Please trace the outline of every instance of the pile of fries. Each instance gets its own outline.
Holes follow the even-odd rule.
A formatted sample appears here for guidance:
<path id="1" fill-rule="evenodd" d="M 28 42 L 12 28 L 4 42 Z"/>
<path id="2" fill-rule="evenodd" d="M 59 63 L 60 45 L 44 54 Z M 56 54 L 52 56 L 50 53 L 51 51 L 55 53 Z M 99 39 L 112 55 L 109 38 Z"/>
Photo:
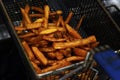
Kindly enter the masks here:
<path id="1" fill-rule="evenodd" d="M 94 35 L 92 35 L 88 37 L 83 39 L 79 33 L 78 34 L 77 30 L 81 24 L 83 18 L 81 18 L 76 28 L 76 29 L 74 29 L 68 24 L 70 21 L 73 15 L 73 11 L 69 13 L 67 18 L 64 20 L 62 16 L 62 11 L 60 10 L 55 11 L 51 11 L 49 6 L 47 5 L 46 5 L 42 8 L 34 6 L 29 6 L 27 3 L 26 6 L 24 8 L 20 8 L 22 16 L 22 20 L 19 26 L 15 26 L 15 29 L 20 39 L 24 49 L 26 51 L 26 55 L 27 55 L 33 67 L 38 74 L 44 73 L 50 71 L 76 63 L 84 60 L 88 51 L 97 46 L 99 43 Z"/>

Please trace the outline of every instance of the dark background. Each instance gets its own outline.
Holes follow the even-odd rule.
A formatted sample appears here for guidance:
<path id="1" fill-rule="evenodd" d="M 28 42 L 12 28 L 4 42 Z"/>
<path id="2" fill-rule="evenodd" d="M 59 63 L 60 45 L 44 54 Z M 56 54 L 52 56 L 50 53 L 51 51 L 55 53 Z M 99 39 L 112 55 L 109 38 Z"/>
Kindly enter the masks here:
<path id="1" fill-rule="evenodd" d="M 5 25 L 4 24 L 3 20 L 2 19 L 0 14 L 0 80 L 29 80 L 27 75 L 25 71 L 25 68 L 19 54 L 15 44 L 14 43 L 9 33 L 8 32 L 8 31 Z"/>

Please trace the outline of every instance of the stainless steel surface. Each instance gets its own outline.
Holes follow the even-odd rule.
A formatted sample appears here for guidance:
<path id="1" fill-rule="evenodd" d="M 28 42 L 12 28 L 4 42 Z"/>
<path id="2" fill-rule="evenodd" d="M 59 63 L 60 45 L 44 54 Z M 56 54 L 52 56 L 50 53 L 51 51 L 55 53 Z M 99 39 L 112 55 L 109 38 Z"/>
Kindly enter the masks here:
<path id="1" fill-rule="evenodd" d="M 115 5 L 119 10 L 120 8 L 120 0 L 103 0 L 103 2 L 105 5 L 106 6 Z M 109 12 L 115 12 L 117 10 L 113 7 L 112 6 L 109 10 L 111 11 Z"/>
<path id="2" fill-rule="evenodd" d="M 38 74 L 38 77 L 41 78 L 52 74 L 53 75 L 58 74 L 56 73 L 64 72 L 68 70 L 76 68 L 83 65 L 84 63 L 84 61 L 83 61 L 76 63 L 62 68 L 57 69 L 53 71 L 50 71 L 46 73 L 40 74 Z"/>

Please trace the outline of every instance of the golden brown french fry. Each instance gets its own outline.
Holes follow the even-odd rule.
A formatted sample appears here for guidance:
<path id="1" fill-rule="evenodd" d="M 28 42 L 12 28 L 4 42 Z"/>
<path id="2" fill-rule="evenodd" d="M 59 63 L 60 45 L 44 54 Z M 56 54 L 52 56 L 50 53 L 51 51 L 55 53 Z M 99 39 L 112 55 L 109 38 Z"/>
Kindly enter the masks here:
<path id="1" fill-rule="evenodd" d="M 44 23 L 43 24 L 44 28 L 47 28 L 48 26 L 48 19 L 46 18 L 42 18 L 44 19 Z"/>
<path id="2" fill-rule="evenodd" d="M 82 73 L 82 75 L 81 80 L 86 80 L 84 79 L 85 77 L 85 73 Z"/>
<path id="3" fill-rule="evenodd" d="M 25 33 L 27 34 L 23 34 L 19 35 L 19 38 L 24 38 L 33 36 L 37 35 L 34 33 Z"/>
<path id="4" fill-rule="evenodd" d="M 58 31 L 66 33 L 66 29 L 62 27 L 57 27 L 57 29 Z"/>
<path id="5" fill-rule="evenodd" d="M 56 50 L 52 47 L 42 47 L 44 48 L 40 48 L 39 47 L 40 51 L 45 52 L 52 52 Z"/>
<path id="6" fill-rule="evenodd" d="M 45 16 L 44 21 L 44 27 L 47 28 L 48 26 L 48 21 L 49 17 L 50 9 L 48 5 L 45 5 L 44 8 L 44 18 Z"/>
<path id="7" fill-rule="evenodd" d="M 36 60 L 35 59 L 35 57 L 31 49 L 27 43 L 26 41 L 22 41 L 22 45 L 25 50 L 27 55 L 28 55 L 28 58 L 32 61 Z"/>
<path id="8" fill-rule="evenodd" d="M 31 61 L 31 63 L 33 67 L 38 74 L 40 74 L 42 70 L 41 71 L 40 67 L 37 67 L 39 66 L 35 63 Z"/>
<path id="9" fill-rule="evenodd" d="M 100 42 L 93 42 L 95 43 L 91 43 L 90 46 L 92 48 L 94 48 L 98 46 Z"/>
<path id="10" fill-rule="evenodd" d="M 90 36 L 84 39 L 79 39 L 74 41 L 68 42 L 55 42 L 53 43 L 53 47 L 56 49 L 60 49 L 71 48 L 75 47 L 82 46 L 92 43 L 96 42 L 96 38 L 93 34 L 92 36 Z"/>
<path id="11" fill-rule="evenodd" d="M 50 9 L 48 5 L 45 5 L 44 8 L 44 15 L 47 20 L 49 17 Z"/>
<path id="12" fill-rule="evenodd" d="M 58 19 L 56 23 L 57 28 L 59 26 L 60 26 L 61 21 L 62 17 L 61 19 L 62 15 L 61 17 L 62 11 L 60 10 L 57 11 L 49 14 L 52 15 L 56 15 L 57 14 L 58 15 Z"/>
<path id="13" fill-rule="evenodd" d="M 81 48 L 87 51 L 89 51 L 93 48 L 84 46 L 82 47 Z"/>
<path id="14" fill-rule="evenodd" d="M 50 16 L 57 15 L 55 14 L 60 15 L 63 13 L 61 10 L 57 10 L 57 11 L 52 12 L 51 11 Z"/>
<path id="15" fill-rule="evenodd" d="M 44 73 L 50 71 L 57 70 L 55 69 L 61 68 L 61 65 L 54 65 L 47 68 L 43 69 L 42 68 L 42 73 Z"/>
<path id="16" fill-rule="evenodd" d="M 85 57 L 75 56 L 71 56 L 66 58 L 65 58 L 61 60 L 59 60 L 52 64 L 53 65 L 55 65 L 66 61 L 71 63 L 72 62 L 79 61 L 77 62 L 82 61 L 86 58 Z"/>
<path id="17" fill-rule="evenodd" d="M 63 38 L 58 39 L 53 37 L 43 36 L 43 39 L 49 41 L 55 42 L 59 42 L 66 41 L 66 40 L 67 39 Z"/>
<path id="18" fill-rule="evenodd" d="M 28 41 L 29 45 L 39 47 L 47 47 L 48 42 L 42 41 L 38 41 L 34 42 L 30 41 L 29 42 Z"/>
<path id="19" fill-rule="evenodd" d="M 70 62 L 75 61 L 82 61 L 86 58 L 84 57 L 76 56 L 72 56 L 65 59 Z"/>
<path id="20" fill-rule="evenodd" d="M 48 61 L 47 59 L 40 50 L 36 47 L 32 46 L 32 50 L 34 53 L 34 54 L 37 58 L 43 65 L 47 65 Z"/>
<path id="21" fill-rule="evenodd" d="M 80 20 L 77 25 L 75 29 L 77 31 L 78 31 L 82 23 L 84 18 L 85 18 L 85 15 L 83 15 L 80 19 Z"/>
<path id="22" fill-rule="evenodd" d="M 33 10 L 37 11 L 41 13 L 44 13 L 44 10 L 42 8 L 35 6 L 31 6 L 31 10 Z"/>
<path id="23" fill-rule="evenodd" d="M 56 62 L 58 61 L 56 60 L 48 60 L 48 65 L 51 65 L 55 63 Z"/>
<path id="24" fill-rule="evenodd" d="M 77 56 L 86 57 L 87 51 L 83 49 L 79 48 L 73 48 L 74 55 L 75 53 Z"/>
<path id="25" fill-rule="evenodd" d="M 50 42 L 44 41 L 46 40 L 42 40 L 41 42 L 40 40 L 40 47 L 47 47 L 49 43 Z"/>
<path id="26" fill-rule="evenodd" d="M 54 25 L 48 25 L 47 29 L 48 28 L 49 29 L 53 28 L 57 29 L 57 28 L 56 24 L 52 24 Z"/>
<path id="27" fill-rule="evenodd" d="M 21 24 L 17 27 L 24 27 L 24 24 L 23 19 L 20 23 Z"/>
<path id="28" fill-rule="evenodd" d="M 35 23 L 30 23 L 26 24 L 26 28 L 28 29 L 32 29 L 39 28 L 41 27 L 42 23 L 37 22 Z"/>
<path id="29" fill-rule="evenodd" d="M 37 23 L 42 23 L 44 21 L 43 18 L 39 18 L 35 20 L 34 23 L 39 22 Z"/>
<path id="30" fill-rule="evenodd" d="M 57 29 L 47 29 L 42 31 L 38 34 L 43 34 L 41 35 L 45 34 L 49 34 L 53 33 L 57 31 Z"/>
<path id="31" fill-rule="evenodd" d="M 60 23 L 62 27 L 66 29 L 65 27 L 65 23 L 62 16 L 61 15 L 61 19 Z"/>
<path id="32" fill-rule="evenodd" d="M 56 24 L 57 27 L 60 26 L 61 18 L 61 16 L 59 16 L 59 17 Z"/>
<path id="33" fill-rule="evenodd" d="M 20 8 L 21 12 L 23 17 L 26 22 L 27 23 L 31 23 L 31 21 L 28 15 L 24 9 L 22 8 Z"/>
<path id="34" fill-rule="evenodd" d="M 68 24 L 70 21 L 73 15 L 73 12 L 69 12 L 69 13 L 65 21 L 65 24 Z"/>
<path id="35" fill-rule="evenodd" d="M 48 23 L 48 27 L 51 26 L 56 26 L 56 24 L 54 23 Z"/>
<path id="36" fill-rule="evenodd" d="M 33 14 L 29 14 L 30 17 L 33 18 L 41 18 L 45 15 L 41 14 L 38 14 L 37 13 Z"/>
<path id="37" fill-rule="evenodd" d="M 19 30 L 16 32 L 18 35 L 22 34 L 22 32 L 23 31 Z"/>
<path id="38" fill-rule="evenodd" d="M 59 15 L 61 15 L 63 13 L 62 10 L 58 10 L 55 12 Z"/>
<path id="39" fill-rule="evenodd" d="M 42 36 L 33 36 L 29 38 L 28 37 L 26 41 L 31 42 L 32 43 L 33 41 L 33 43 L 38 42 L 40 42 L 42 40 Z"/>
<path id="40" fill-rule="evenodd" d="M 42 70 L 43 73 L 50 71 L 56 70 L 56 69 L 70 65 L 71 63 L 67 61 L 64 60 L 59 63 L 55 65 L 49 67 Z"/>
<path id="41" fill-rule="evenodd" d="M 31 29 L 32 32 L 36 34 L 39 34 L 38 30 L 34 29 Z"/>
<path id="42" fill-rule="evenodd" d="M 47 29 L 57 29 L 59 31 L 63 32 L 64 31 L 65 33 L 66 29 L 62 27 L 58 27 L 55 25 L 51 25 L 47 27 L 49 28 Z"/>
<path id="43" fill-rule="evenodd" d="M 61 49 L 60 52 L 66 57 L 71 57 L 72 50 L 70 49 L 72 48 L 68 48 L 64 49 Z"/>
<path id="44" fill-rule="evenodd" d="M 55 59 L 56 58 L 56 54 L 53 52 L 48 52 L 46 53 L 49 58 L 51 59 Z"/>
<path id="45" fill-rule="evenodd" d="M 25 6 L 25 12 L 28 14 L 30 10 L 30 7 L 27 3 Z"/>
<path id="46" fill-rule="evenodd" d="M 77 39 L 81 39 L 82 38 L 80 34 L 74 29 L 69 25 L 67 24 L 65 25 L 67 30 L 69 34 L 73 36 L 73 37 Z"/>
<path id="47" fill-rule="evenodd" d="M 33 62 L 38 65 L 40 65 L 41 64 L 39 60 L 35 59 Z"/>
<path id="48" fill-rule="evenodd" d="M 56 57 L 58 60 L 62 60 L 64 57 L 64 56 L 60 51 L 56 51 L 55 53 Z"/>
<path id="49" fill-rule="evenodd" d="M 15 30 L 22 31 L 22 30 L 26 30 L 26 28 L 22 27 L 15 27 Z"/>

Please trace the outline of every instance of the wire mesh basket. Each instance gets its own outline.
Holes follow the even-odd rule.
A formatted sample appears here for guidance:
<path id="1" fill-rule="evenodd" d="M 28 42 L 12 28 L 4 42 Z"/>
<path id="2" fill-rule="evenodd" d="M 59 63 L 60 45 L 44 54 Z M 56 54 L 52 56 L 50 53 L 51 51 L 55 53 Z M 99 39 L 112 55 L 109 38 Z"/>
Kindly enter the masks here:
<path id="1" fill-rule="evenodd" d="M 79 30 L 79 32 L 84 38 L 90 35 L 95 35 L 97 39 L 100 43 L 100 45 L 108 44 L 109 45 L 115 50 L 118 50 L 120 47 L 120 42 L 119 44 L 120 38 L 120 29 L 119 27 L 112 18 L 106 10 L 99 1 L 100 0 L 77 0 L 73 1 L 69 0 L 32 0 L 28 0 L 26 1 L 22 0 L 14 1 L 16 0 L 10 1 L 2 0 L 0 1 L 1 7 L 1 9 L 3 12 L 4 17 L 3 18 L 11 35 L 11 36 L 14 40 L 19 51 L 26 68 L 31 78 L 35 80 L 36 79 L 40 79 L 40 78 L 44 80 L 44 79 L 49 80 L 57 80 L 62 76 L 68 73 L 69 73 L 70 70 L 77 68 L 83 65 L 84 63 L 84 61 L 79 63 L 73 64 L 69 66 L 55 70 L 56 71 L 51 71 L 47 73 L 43 74 L 36 74 L 36 73 L 32 67 L 26 55 L 24 54 L 25 52 L 15 31 L 14 28 L 15 25 L 19 25 L 20 21 L 22 20 L 22 16 L 20 12 L 20 7 L 24 7 L 26 5 L 24 4 L 34 5 L 39 7 L 43 7 L 47 3 L 50 7 L 52 11 L 61 10 L 63 11 L 63 18 L 65 19 L 70 11 L 72 11 L 74 14 L 70 22 L 68 23 L 74 28 L 75 28 L 80 18 L 84 15 L 85 15 L 85 19 L 84 19 L 82 24 Z M 44 77 L 46 78 L 43 78 Z"/>

